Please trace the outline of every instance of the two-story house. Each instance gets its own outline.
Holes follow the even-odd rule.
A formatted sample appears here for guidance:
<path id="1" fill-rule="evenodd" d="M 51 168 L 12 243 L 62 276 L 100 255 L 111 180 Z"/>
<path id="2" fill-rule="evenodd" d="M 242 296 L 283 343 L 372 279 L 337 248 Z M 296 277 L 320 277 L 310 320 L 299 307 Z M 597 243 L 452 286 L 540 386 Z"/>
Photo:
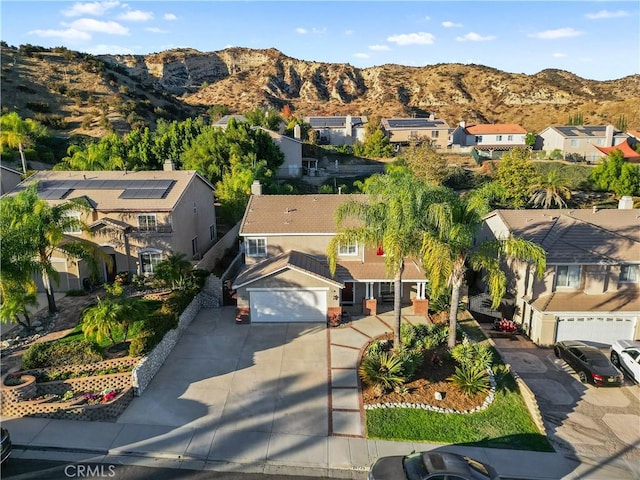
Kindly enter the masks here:
<path id="1" fill-rule="evenodd" d="M 467 125 L 463 120 L 454 130 L 451 134 L 451 148 L 476 150 L 478 157 L 495 158 L 499 158 L 504 151 L 509 151 L 515 148 L 530 148 L 526 143 L 526 137 L 527 133 L 525 129 L 519 125 L 515 124 L 487 124 Z"/>
<path id="2" fill-rule="evenodd" d="M 497 210 L 486 216 L 481 239 L 502 239 L 512 234 L 517 235 L 541 245 L 547 253 L 547 269 L 543 278 L 539 280 L 526 265 L 516 261 L 505 267 L 511 282 L 510 292 L 515 294 L 516 308 L 514 319 L 522 324 L 525 331 L 536 344 L 549 345 L 562 340 L 577 340 L 608 344 L 620 339 L 640 339 L 640 210 L 632 208 L 632 197 L 623 197 L 619 209 L 533 210 Z"/>
<path id="3" fill-rule="evenodd" d="M 109 260 L 102 260 L 102 275 L 104 280 L 112 281 L 119 272 L 153 274 L 155 266 L 169 253 L 183 253 L 188 260 L 197 261 L 217 240 L 217 236 L 213 186 L 195 171 L 173 171 L 171 162 L 166 162 L 164 171 L 41 171 L 33 175 L 17 186 L 15 192 L 37 181 L 39 197 L 52 204 L 59 204 L 74 198 L 84 198 L 90 206 L 89 211 L 79 211 L 71 213 L 87 224 L 92 234 L 80 231 L 64 232 L 70 236 L 83 238 L 97 244 Z M 59 272 L 61 281 L 55 288 L 61 291 L 83 288 L 83 280 L 90 275 L 84 262 L 69 258 L 60 253 L 52 259 L 54 268 Z"/>
<path id="4" fill-rule="evenodd" d="M 239 234 L 243 241 L 245 266 L 234 280 L 232 288 L 237 292 L 238 319 L 249 319 L 253 322 L 323 322 L 334 315 L 341 315 L 343 311 L 363 312 L 375 315 L 378 302 L 392 301 L 394 290 L 393 279 L 385 272 L 384 253 L 381 249 L 367 248 L 356 242 L 339 247 L 337 275 L 331 276 L 326 258 L 326 250 L 337 229 L 334 213 L 338 206 L 353 196 L 334 194 L 306 195 L 262 195 L 260 184 L 254 183 L 251 196 L 240 226 Z M 403 276 L 402 300 L 405 304 L 413 303 L 416 314 L 425 314 L 428 304 L 426 297 L 426 278 L 419 262 L 406 261 Z"/>
<path id="5" fill-rule="evenodd" d="M 316 133 L 319 144 L 340 146 L 345 145 L 351 146 L 358 142 L 363 142 L 365 134 L 365 125 L 368 121 L 366 116 L 348 116 L 311 116 L 303 117 L 303 121 L 309 124 Z"/>
<path id="6" fill-rule="evenodd" d="M 397 145 L 407 145 L 412 142 L 429 141 L 435 148 L 446 148 L 449 140 L 449 126 L 444 120 L 436 118 L 433 114 L 426 118 L 383 118 L 381 121 L 381 128 L 392 144 Z"/>
<path id="7" fill-rule="evenodd" d="M 608 147 L 615 146 L 625 141 L 629 137 L 626 133 L 616 130 L 613 125 L 599 125 L 595 126 L 585 125 L 570 125 L 566 126 L 549 126 L 539 133 L 536 140 L 536 150 L 543 150 L 550 154 L 553 150 L 561 151 L 565 159 L 595 162 L 604 155 L 596 147 Z"/>

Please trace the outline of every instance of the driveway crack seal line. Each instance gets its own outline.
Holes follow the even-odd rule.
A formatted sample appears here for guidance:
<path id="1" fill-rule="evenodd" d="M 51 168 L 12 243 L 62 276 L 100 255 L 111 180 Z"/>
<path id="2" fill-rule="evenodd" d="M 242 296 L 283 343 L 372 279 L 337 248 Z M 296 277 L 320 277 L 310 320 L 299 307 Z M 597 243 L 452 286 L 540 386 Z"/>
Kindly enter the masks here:
<path id="1" fill-rule="evenodd" d="M 352 325 L 351 324 L 350 328 L 363 335 L 364 336 L 369 338 L 370 339 L 374 338 L 373 337 L 367 333 L 357 328 Z"/>
<path id="2" fill-rule="evenodd" d="M 388 328 L 391 331 L 393 331 L 393 327 L 390 325 L 384 320 L 379 316 L 376 316 L 375 318 Z"/>

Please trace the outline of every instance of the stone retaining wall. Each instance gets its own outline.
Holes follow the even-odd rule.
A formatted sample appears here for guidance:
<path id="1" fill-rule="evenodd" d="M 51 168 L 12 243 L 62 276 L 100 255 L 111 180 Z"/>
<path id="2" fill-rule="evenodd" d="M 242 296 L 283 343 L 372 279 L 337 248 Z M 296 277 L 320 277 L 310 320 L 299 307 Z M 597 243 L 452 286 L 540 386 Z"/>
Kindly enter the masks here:
<path id="1" fill-rule="evenodd" d="M 201 309 L 204 303 L 208 303 L 206 296 L 199 293 L 180 315 L 177 328 L 169 331 L 164 337 L 149 354 L 141 359 L 132 371 L 132 382 L 135 396 L 140 396 L 146 388 L 160 368 L 186 329 Z"/>
<path id="2" fill-rule="evenodd" d="M 54 374 L 66 372 L 73 372 L 74 375 L 80 375 L 87 372 L 99 370 L 106 370 L 123 367 L 133 367 L 140 361 L 140 357 L 126 357 L 106 360 L 88 364 L 70 365 L 66 366 L 50 367 L 37 368 L 23 371 L 20 373 L 38 376 L 44 374 Z"/>

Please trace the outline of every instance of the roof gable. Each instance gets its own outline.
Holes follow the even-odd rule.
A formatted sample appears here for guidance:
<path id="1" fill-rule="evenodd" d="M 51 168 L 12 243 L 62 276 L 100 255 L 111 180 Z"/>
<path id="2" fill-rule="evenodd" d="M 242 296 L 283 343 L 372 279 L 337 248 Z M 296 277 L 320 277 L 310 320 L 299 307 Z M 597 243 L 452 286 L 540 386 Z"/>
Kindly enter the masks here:
<path id="1" fill-rule="evenodd" d="M 519 125 L 515 124 L 481 124 L 468 126 L 466 128 L 467 133 L 472 135 L 491 134 L 526 134 L 527 132 L 524 128 Z"/>

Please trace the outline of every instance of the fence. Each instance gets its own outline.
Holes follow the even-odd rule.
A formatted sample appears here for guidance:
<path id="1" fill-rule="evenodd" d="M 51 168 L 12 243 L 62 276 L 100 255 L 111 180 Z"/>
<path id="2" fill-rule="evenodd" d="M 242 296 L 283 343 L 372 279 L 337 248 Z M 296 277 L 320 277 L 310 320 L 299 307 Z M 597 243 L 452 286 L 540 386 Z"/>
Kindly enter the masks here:
<path id="1" fill-rule="evenodd" d="M 220 260 L 225 256 L 227 252 L 235 246 L 237 239 L 240 226 L 240 222 L 239 222 L 233 227 L 212 247 L 206 252 L 201 260 L 196 264 L 196 268 L 202 269 L 210 272 L 214 270 Z"/>

